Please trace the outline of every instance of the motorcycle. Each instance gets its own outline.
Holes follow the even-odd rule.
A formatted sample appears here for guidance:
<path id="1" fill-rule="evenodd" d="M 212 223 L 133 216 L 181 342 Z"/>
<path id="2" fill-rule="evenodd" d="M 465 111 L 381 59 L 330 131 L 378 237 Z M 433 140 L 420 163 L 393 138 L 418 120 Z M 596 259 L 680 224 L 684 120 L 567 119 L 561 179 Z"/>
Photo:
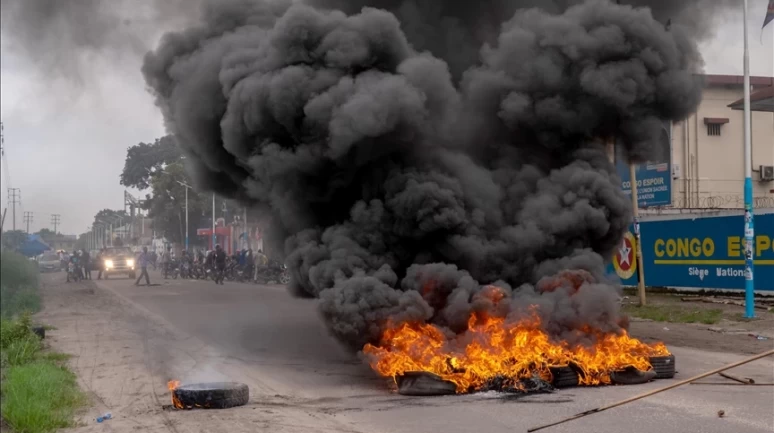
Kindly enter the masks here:
<path id="1" fill-rule="evenodd" d="M 80 272 L 79 268 L 76 264 L 71 262 L 72 263 L 68 263 L 67 272 L 67 282 L 73 281 L 74 282 L 78 282 L 80 279 Z"/>
<path id="2" fill-rule="evenodd" d="M 256 282 L 260 284 L 268 284 L 272 282 L 283 284 L 288 284 L 290 281 L 290 275 L 286 265 L 275 261 L 270 261 L 268 265 L 263 267 L 259 268 Z"/>
<path id="3" fill-rule="evenodd" d="M 176 260 L 172 260 L 167 263 L 165 269 L 163 273 L 165 279 L 171 277 L 176 280 L 179 276 L 180 270 L 179 266 Z"/>
<path id="4" fill-rule="evenodd" d="M 181 278 L 186 279 L 191 278 L 192 274 L 191 265 L 188 261 L 184 261 L 180 266 L 179 269 L 179 273 Z"/>

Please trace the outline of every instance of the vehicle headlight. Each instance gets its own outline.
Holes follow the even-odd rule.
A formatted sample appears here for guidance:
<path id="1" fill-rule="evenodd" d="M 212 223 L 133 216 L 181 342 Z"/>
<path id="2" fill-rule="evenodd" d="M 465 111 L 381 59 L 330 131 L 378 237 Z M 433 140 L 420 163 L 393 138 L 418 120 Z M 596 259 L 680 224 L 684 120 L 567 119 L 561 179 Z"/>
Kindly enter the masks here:
<path id="1" fill-rule="evenodd" d="M 105 260 L 105 267 L 107 268 L 109 268 L 113 267 L 113 261 L 111 260 Z"/>
<path id="2" fill-rule="evenodd" d="M 134 266 L 134 260 L 132 259 L 128 259 L 126 262 L 128 267 L 133 268 Z"/>

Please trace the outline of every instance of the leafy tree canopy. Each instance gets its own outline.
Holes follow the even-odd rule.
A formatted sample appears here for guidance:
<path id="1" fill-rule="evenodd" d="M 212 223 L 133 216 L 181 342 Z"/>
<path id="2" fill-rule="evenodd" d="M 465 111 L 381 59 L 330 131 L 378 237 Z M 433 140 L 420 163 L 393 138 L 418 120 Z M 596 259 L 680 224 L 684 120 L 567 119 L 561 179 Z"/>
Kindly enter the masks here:
<path id="1" fill-rule="evenodd" d="M 35 233 L 37 234 L 44 240 L 48 240 L 56 236 L 56 234 L 54 231 L 47 228 L 42 228 L 39 232 Z"/>
<path id="2" fill-rule="evenodd" d="M 93 225 L 99 224 L 102 221 L 109 224 L 113 220 L 115 225 L 118 221 L 117 220 L 118 217 L 128 218 L 128 214 L 124 210 L 120 210 L 102 209 L 95 215 Z"/>
<path id="3" fill-rule="evenodd" d="M 150 187 L 151 177 L 156 173 L 163 169 L 166 165 L 174 163 L 182 159 L 182 154 L 175 141 L 174 136 L 169 135 L 156 139 L 154 143 L 140 143 L 128 148 L 124 167 L 120 177 L 120 184 L 126 186 L 144 190 Z"/>

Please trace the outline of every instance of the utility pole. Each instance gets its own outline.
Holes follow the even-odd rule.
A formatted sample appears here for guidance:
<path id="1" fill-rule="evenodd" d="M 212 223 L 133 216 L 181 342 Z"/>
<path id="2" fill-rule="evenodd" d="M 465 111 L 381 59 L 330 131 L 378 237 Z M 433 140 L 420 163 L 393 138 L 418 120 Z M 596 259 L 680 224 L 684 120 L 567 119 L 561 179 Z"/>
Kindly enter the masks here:
<path id="1" fill-rule="evenodd" d="M 215 218 L 216 206 L 216 200 L 215 195 L 213 192 L 212 199 L 212 244 L 211 249 L 214 250 L 217 241 L 216 236 L 216 222 Z"/>
<path id="2" fill-rule="evenodd" d="M 244 238 L 246 246 L 245 249 L 250 249 L 249 230 L 247 224 L 247 211 L 246 206 L 243 210 L 243 226 Z"/>
<path id="3" fill-rule="evenodd" d="M 52 214 L 51 219 L 51 224 L 53 225 L 54 229 L 54 233 L 55 235 L 59 232 L 57 232 L 57 228 L 60 222 L 61 215 L 57 214 Z"/>
<path id="4" fill-rule="evenodd" d="M 24 220 L 26 224 L 26 230 L 27 234 L 31 233 L 29 228 L 30 224 L 33 220 L 33 212 L 31 211 L 25 211 L 24 214 Z"/>
<path id="5" fill-rule="evenodd" d="M 13 219 L 12 228 L 15 232 L 16 228 L 16 205 L 21 203 L 21 193 L 19 188 L 8 188 L 8 196 L 9 204 L 12 208 L 12 215 Z"/>
<path id="6" fill-rule="evenodd" d="M 185 188 L 185 208 L 186 212 L 185 223 L 185 248 L 187 252 L 189 249 L 189 219 L 188 196 L 188 190 L 192 187 L 185 182 L 179 181 L 175 181 L 179 184 Z"/>
<path id="7" fill-rule="evenodd" d="M 754 214 L 752 176 L 751 108 L 749 50 L 748 33 L 748 0 L 744 0 L 743 5 L 744 10 L 743 17 L 744 45 L 743 59 L 744 81 L 744 162 L 745 171 L 744 192 L 744 203 L 745 207 L 744 216 L 745 262 L 745 317 L 751 319 L 755 317 L 754 304 L 754 258 L 753 245 L 755 237 L 754 232 Z"/>

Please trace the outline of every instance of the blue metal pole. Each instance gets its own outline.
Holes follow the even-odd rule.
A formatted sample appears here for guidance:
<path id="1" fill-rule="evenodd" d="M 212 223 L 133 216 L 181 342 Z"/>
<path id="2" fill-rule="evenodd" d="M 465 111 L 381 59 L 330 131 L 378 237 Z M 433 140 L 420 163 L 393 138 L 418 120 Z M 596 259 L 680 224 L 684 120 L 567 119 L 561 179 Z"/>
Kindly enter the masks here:
<path id="1" fill-rule="evenodd" d="M 186 221 L 185 228 L 186 232 L 185 239 L 185 247 L 186 251 L 189 251 L 189 228 L 188 221 L 189 223 L 188 212 L 188 188 L 189 187 L 185 186 L 185 199 L 186 217 Z"/>
<path id="2" fill-rule="evenodd" d="M 744 65 L 744 163 L 745 171 L 744 196 L 745 210 L 744 214 L 745 260 L 745 317 L 751 319 L 755 317 L 754 306 L 754 220 L 752 176 L 751 118 L 750 87 L 749 55 L 748 38 L 748 0 L 744 0 L 743 4 L 744 10 L 743 16 L 744 34 L 744 53 L 743 57 Z"/>
<path id="3" fill-rule="evenodd" d="M 754 306 L 754 215 L 754 211 L 752 203 L 752 181 L 751 177 L 746 177 L 744 189 L 745 209 L 745 317 L 751 319 L 755 317 Z"/>

